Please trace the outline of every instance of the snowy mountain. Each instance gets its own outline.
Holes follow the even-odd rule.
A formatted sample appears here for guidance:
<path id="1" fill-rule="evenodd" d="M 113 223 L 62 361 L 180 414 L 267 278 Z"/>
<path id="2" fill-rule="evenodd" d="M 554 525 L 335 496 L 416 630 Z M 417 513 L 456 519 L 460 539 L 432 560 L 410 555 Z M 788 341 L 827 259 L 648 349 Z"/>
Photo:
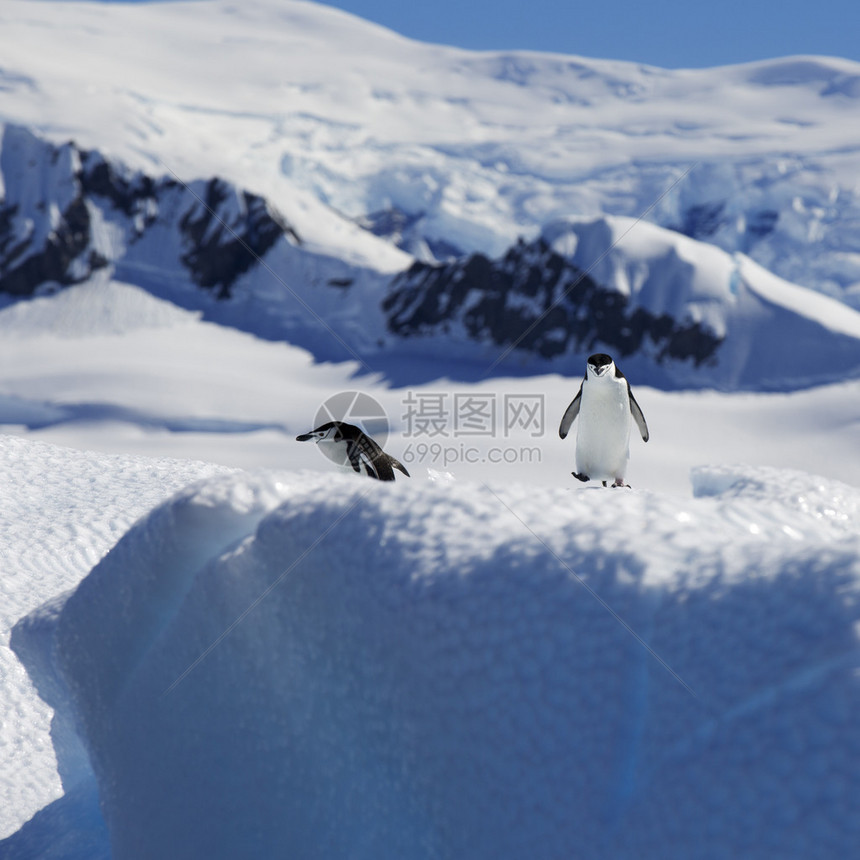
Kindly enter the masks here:
<path id="1" fill-rule="evenodd" d="M 646 378 L 658 385 L 789 388 L 857 374 L 856 315 L 845 309 L 826 369 L 809 374 L 819 334 L 828 345 L 835 307 L 798 292 L 798 286 L 860 308 L 859 151 L 853 130 L 860 89 L 860 66 L 839 59 L 800 57 L 717 69 L 669 71 L 625 63 L 526 53 L 474 53 L 415 43 L 327 7 L 310 3 L 255 0 L 239 8 L 225 0 L 134 4 L 38 3 L 10 0 L 0 13 L 3 54 L 0 123 L 5 124 L 0 276 L 14 295 L 81 280 L 104 264 L 118 277 L 231 326 L 306 346 L 320 359 L 356 358 L 384 369 L 435 328 L 406 309 L 420 304 L 415 279 L 437 283 L 488 268 L 502 273 L 529 251 L 515 280 L 539 278 L 544 305 L 515 288 L 499 302 L 503 274 L 479 301 L 480 283 L 468 287 L 492 320 L 439 318 L 437 324 L 461 335 L 454 351 L 489 369 L 554 368 L 569 372 L 591 348 L 627 350 Z M 585 304 L 570 303 L 554 270 L 537 271 L 533 263 L 558 222 L 585 220 L 616 236 L 613 218 L 639 218 L 609 274 L 598 243 L 579 242 L 575 267 L 593 283 Z M 649 224 L 672 230 L 677 257 L 671 298 L 625 287 L 614 275 L 652 265 Z M 750 358 L 749 343 L 779 345 L 777 326 L 800 332 L 799 345 L 781 371 Z M 717 277 L 700 269 L 715 261 L 719 272 L 744 269 L 744 277 L 710 291 L 705 314 L 694 284 Z M 597 320 L 572 323 L 598 306 L 622 308 L 619 328 Z M 754 300 L 731 290 L 749 281 Z M 551 307 L 562 328 L 539 316 Z M 28 133 L 45 143 L 21 142 Z"/>
<path id="2" fill-rule="evenodd" d="M 731 255 L 680 234 L 628 219 L 567 220 L 548 225 L 538 240 L 518 243 L 497 261 L 478 253 L 442 264 L 417 261 L 398 275 L 338 259 L 304 244 L 300 233 L 263 198 L 214 178 L 186 184 L 137 172 L 68 143 L 58 148 L 19 127 L 6 126 L 0 146 L 0 165 L 5 193 L 0 208 L 0 301 L 27 298 L 85 281 L 101 270 L 220 323 L 309 348 L 319 360 L 355 358 L 384 367 L 401 354 L 436 350 L 442 337 L 454 352 L 491 372 L 499 365 L 531 363 L 534 369 L 556 368 L 575 375 L 584 355 L 603 349 L 626 359 L 644 382 L 667 388 L 712 386 L 728 389 L 779 389 L 834 381 L 860 373 L 860 314 L 834 300 L 781 281 L 739 253 Z"/>
<path id="3" fill-rule="evenodd" d="M 229 297 L 231 285 L 282 237 L 299 244 L 298 234 L 272 214 L 258 196 L 232 194 L 234 207 L 224 206 L 231 191 L 214 179 L 201 188 L 185 187 L 172 180 L 155 181 L 144 174 L 124 175 L 97 154 L 79 150 L 71 143 L 57 149 L 33 137 L 26 130 L 12 126 L 5 129 L 0 157 L 5 189 L 2 212 L 0 293 L 19 299 L 45 292 L 46 288 L 82 282 L 111 263 L 156 268 L 150 232 L 161 232 L 155 241 L 160 245 L 166 231 L 178 233 L 181 252 L 172 267 L 185 266 L 189 280 L 223 298 Z M 159 274 L 169 279 L 169 264 Z"/>
<path id="4" fill-rule="evenodd" d="M 645 383 L 668 388 L 707 385 L 727 389 L 770 389 L 813 384 L 856 375 L 860 369 L 860 315 L 836 301 L 780 280 L 740 253 L 733 255 L 659 227 L 622 218 L 605 217 L 594 220 L 570 220 L 549 225 L 537 241 L 517 246 L 495 261 L 480 255 L 442 265 L 416 263 L 394 281 L 384 304 L 390 329 L 405 338 L 429 338 L 430 350 L 440 335 L 455 341 L 489 341 L 504 350 L 499 357 L 525 352 L 544 359 L 566 358 L 558 364 L 574 376 L 583 356 L 602 349 L 622 358 Z"/>
<path id="5" fill-rule="evenodd" d="M 133 283 L 184 308 L 205 311 L 207 318 L 268 337 L 305 345 L 307 320 L 324 332 L 344 316 L 346 334 L 365 288 L 380 292 L 386 280 L 383 273 L 347 263 L 306 247 L 299 233 L 262 198 L 214 178 L 183 184 L 169 177 L 153 177 L 104 160 L 98 153 L 82 151 L 71 142 L 57 148 L 19 127 L 6 126 L 0 146 L 0 164 L 5 192 L 0 208 L 0 302 L 52 293 L 59 288 L 86 281 L 100 270 L 122 282 Z M 353 343 L 348 351 L 329 336 L 328 354 L 320 347 L 320 357 L 346 358 L 362 345 L 359 328 L 352 326 Z M 346 286 L 353 288 L 344 302 Z"/>
<path id="6" fill-rule="evenodd" d="M 860 89 L 859 64 L 833 58 L 799 57 L 716 69 L 671 71 L 621 62 L 529 53 L 474 53 L 414 42 L 333 9 L 305 2 L 254 0 L 239 7 L 224 0 L 116 5 L 8 0 L 0 18 L 4 56 L 0 117 L 45 132 L 60 144 L 69 138 L 138 168 L 164 164 L 184 181 L 215 175 L 265 197 L 294 224 L 297 207 L 307 207 L 319 239 L 337 246 L 343 238 L 326 234 L 334 219 L 325 207 L 353 218 L 398 211 L 418 220 L 417 234 L 464 250 L 498 255 L 519 238 L 534 239 L 545 222 L 570 215 L 639 215 L 750 254 L 781 276 L 805 286 L 839 293 L 860 281 L 857 253 L 857 148 L 854 121 Z M 795 246 L 817 244 L 814 266 Z"/>

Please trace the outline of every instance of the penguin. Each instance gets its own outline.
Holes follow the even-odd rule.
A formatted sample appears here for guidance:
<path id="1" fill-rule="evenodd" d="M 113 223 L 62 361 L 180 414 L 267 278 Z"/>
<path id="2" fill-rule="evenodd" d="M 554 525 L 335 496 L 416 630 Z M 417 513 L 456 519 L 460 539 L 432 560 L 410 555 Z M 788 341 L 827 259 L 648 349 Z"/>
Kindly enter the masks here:
<path id="1" fill-rule="evenodd" d="M 314 440 L 327 451 L 327 455 L 335 462 L 344 466 L 348 463 L 355 472 L 383 481 L 394 481 L 395 477 L 393 469 L 397 469 L 409 477 L 408 471 L 398 460 L 383 451 L 377 443 L 357 426 L 342 421 L 333 421 L 324 424 L 312 431 L 296 437 L 296 441 Z"/>
<path id="2" fill-rule="evenodd" d="M 623 481 L 629 456 L 629 440 L 632 415 L 643 441 L 648 442 L 649 432 L 644 415 L 633 395 L 629 382 L 610 356 L 603 353 L 595 353 L 588 358 L 585 375 L 577 394 L 564 413 L 558 431 L 562 440 L 566 437 L 575 419 L 579 416 L 579 423 L 576 446 L 576 472 L 571 472 L 579 481 L 601 480 L 604 487 L 612 480 L 612 487 L 630 487 Z"/>

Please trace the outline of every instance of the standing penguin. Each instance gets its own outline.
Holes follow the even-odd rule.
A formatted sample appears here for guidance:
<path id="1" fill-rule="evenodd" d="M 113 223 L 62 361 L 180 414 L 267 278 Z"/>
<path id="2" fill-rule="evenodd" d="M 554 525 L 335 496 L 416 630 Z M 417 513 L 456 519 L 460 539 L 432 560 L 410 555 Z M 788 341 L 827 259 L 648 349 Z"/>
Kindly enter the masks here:
<path id="1" fill-rule="evenodd" d="M 312 431 L 295 437 L 297 441 L 316 441 L 336 464 L 344 466 L 348 465 L 356 472 L 381 481 L 395 481 L 394 468 L 409 476 L 408 470 L 395 458 L 384 452 L 378 443 L 356 426 L 345 422 L 333 421 L 324 424 Z"/>
<path id="2" fill-rule="evenodd" d="M 579 391 L 564 413 L 559 428 L 559 434 L 562 439 L 566 437 L 574 420 L 579 416 L 576 450 L 577 471 L 572 473 L 579 481 L 602 480 L 604 487 L 611 479 L 613 487 L 625 487 L 624 477 L 629 456 L 629 443 L 631 416 L 635 421 L 643 440 L 648 442 L 649 434 L 644 416 L 634 397 L 628 381 L 609 355 L 597 352 L 588 358 L 586 372 Z"/>

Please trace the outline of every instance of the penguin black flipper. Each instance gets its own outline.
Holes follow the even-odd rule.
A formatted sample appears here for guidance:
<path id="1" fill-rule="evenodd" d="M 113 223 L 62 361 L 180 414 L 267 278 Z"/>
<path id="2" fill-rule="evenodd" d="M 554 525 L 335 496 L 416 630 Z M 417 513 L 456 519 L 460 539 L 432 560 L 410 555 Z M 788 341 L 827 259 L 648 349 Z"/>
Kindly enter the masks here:
<path id="1" fill-rule="evenodd" d="M 373 466 L 376 470 L 378 479 L 386 481 L 394 481 L 395 477 L 393 469 L 397 469 L 408 477 L 412 477 L 403 465 L 394 457 L 384 452 L 380 452 L 380 456 L 373 460 Z"/>
<path id="2" fill-rule="evenodd" d="M 647 442 L 650 435 L 644 415 L 635 398 L 628 382 L 628 393 L 631 413 L 642 437 L 643 441 Z"/>
<path id="3" fill-rule="evenodd" d="M 347 441 L 347 456 L 354 471 L 365 474 L 372 478 L 380 480 L 394 480 L 394 475 L 390 465 L 387 461 L 387 457 L 378 444 L 368 436 L 362 434 L 355 438 Z"/>
<path id="4" fill-rule="evenodd" d="M 579 391 L 567 408 L 561 420 L 559 428 L 559 435 L 561 439 L 566 438 L 571 426 L 578 415 L 580 410 L 582 390 L 582 385 L 581 383 Z"/>
<path id="5" fill-rule="evenodd" d="M 375 441 L 363 434 L 357 438 L 349 441 L 347 448 L 347 455 L 353 470 L 359 473 L 364 472 L 367 476 L 383 481 L 394 481 L 395 477 L 393 469 L 397 469 L 407 476 L 410 476 L 405 467 L 395 458 L 385 453 Z"/>

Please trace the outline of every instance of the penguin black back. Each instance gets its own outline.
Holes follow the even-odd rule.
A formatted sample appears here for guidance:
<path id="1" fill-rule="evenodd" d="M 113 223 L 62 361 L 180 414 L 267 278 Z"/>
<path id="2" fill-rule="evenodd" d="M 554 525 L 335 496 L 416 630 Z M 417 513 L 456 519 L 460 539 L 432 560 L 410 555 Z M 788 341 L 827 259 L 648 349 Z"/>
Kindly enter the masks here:
<path id="1" fill-rule="evenodd" d="M 315 441 L 319 444 L 324 443 L 338 453 L 333 459 L 345 465 L 347 461 L 355 472 L 382 481 L 395 481 L 394 469 L 401 471 L 404 475 L 409 476 L 408 471 L 397 459 L 383 451 L 379 444 L 355 425 L 339 421 L 331 421 L 319 426 L 311 432 L 297 436 L 297 441 Z"/>

